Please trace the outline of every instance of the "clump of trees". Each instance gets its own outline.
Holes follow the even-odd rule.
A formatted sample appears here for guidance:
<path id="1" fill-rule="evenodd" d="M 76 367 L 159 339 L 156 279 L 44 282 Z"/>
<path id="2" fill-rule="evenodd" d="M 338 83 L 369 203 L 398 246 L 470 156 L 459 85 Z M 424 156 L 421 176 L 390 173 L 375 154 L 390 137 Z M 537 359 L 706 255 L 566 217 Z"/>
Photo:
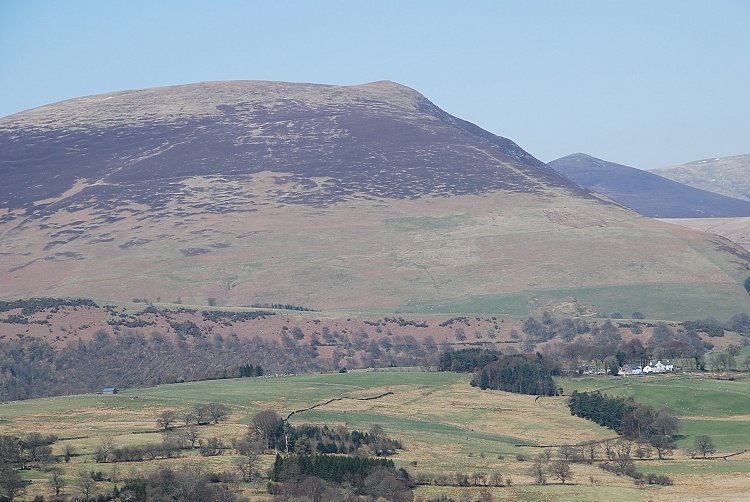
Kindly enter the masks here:
<path id="1" fill-rule="evenodd" d="M 468 348 L 455 351 L 447 350 L 440 355 L 438 366 L 439 371 L 449 372 L 471 373 L 499 359 L 501 354 L 497 351 L 479 348 Z"/>
<path id="2" fill-rule="evenodd" d="M 552 376 L 559 373 L 559 369 L 549 363 L 539 354 L 533 358 L 529 358 L 523 355 L 518 354 L 514 355 L 501 355 L 498 360 L 489 363 L 476 371 L 470 385 L 484 389 L 488 389 L 525 394 L 549 396 L 558 395 L 558 390 Z"/>
<path id="3" fill-rule="evenodd" d="M 553 396 L 559 393 L 552 376 L 560 374 L 560 368 L 548 361 L 538 352 L 532 359 L 521 354 L 504 355 L 498 351 L 478 348 L 469 348 L 455 351 L 449 349 L 444 351 L 440 356 L 438 366 L 439 371 L 467 372 L 474 372 L 471 385 L 479 388 L 526 394 Z"/>
<path id="4" fill-rule="evenodd" d="M 675 410 L 668 407 L 657 410 L 653 407 L 636 402 L 631 398 L 610 397 L 598 391 L 592 392 L 582 392 L 574 391 L 569 398 L 568 404 L 573 415 L 588 419 L 613 430 L 627 438 L 640 442 L 648 443 L 656 450 L 660 459 L 665 455 L 670 453 L 675 449 L 674 436 L 679 432 L 680 423 Z"/>
<path id="5" fill-rule="evenodd" d="M 282 418 L 276 411 L 268 409 L 259 412 L 253 416 L 245 441 L 247 443 L 259 442 L 267 449 L 303 455 L 326 454 L 344 454 L 363 453 L 382 458 L 393 454 L 403 446 L 400 442 L 390 437 L 379 424 L 375 424 L 367 431 L 350 430 L 344 426 L 332 427 L 307 424 L 293 425 Z"/>

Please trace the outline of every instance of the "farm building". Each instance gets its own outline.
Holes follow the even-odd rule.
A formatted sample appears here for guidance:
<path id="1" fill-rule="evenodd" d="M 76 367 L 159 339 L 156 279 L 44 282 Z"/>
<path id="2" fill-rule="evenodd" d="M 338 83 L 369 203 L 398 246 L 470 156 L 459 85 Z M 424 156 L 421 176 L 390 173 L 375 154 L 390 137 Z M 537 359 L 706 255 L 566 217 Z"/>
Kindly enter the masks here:
<path id="1" fill-rule="evenodd" d="M 643 367 L 643 373 L 661 373 L 670 372 L 674 370 L 673 364 L 670 361 L 666 360 L 664 362 L 658 361 L 655 363 L 650 363 Z"/>

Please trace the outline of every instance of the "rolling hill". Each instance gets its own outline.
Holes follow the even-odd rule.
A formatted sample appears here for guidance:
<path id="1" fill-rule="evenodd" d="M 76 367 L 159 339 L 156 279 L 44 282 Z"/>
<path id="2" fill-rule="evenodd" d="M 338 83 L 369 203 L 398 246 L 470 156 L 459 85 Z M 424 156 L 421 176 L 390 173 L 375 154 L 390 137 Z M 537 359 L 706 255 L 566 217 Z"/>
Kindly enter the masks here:
<path id="1" fill-rule="evenodd" d="M 602 194 L 619 203 L 636 211 L 642 215 L 657 218 L 702 218 L 745 217 L 750 216 L 750 200 L 742 200 L 691 186 L 681 181 L 674 181 L 650 172 L 598 159 L 585 154 L 577 153 L 549 162 L 550 166 L 583 187 Z"/>
<path id="2" fill-rule="evenodd" d="M 513 143 L 446 113 L 414 90 L 388 81 L 348 87 L 235 80 L 131 91 L 73 99 L 0 119 L 0 173 L 5 181 L 0 196 L 0 296 L 78 296 L 115 301 L 145 300 L 225 306 L 283 303 L 324 310 L 527 313 L 543 305 L 575 299 L 601 311 L 641 311 L 665 317 L 723 316 L 750 309 L 749 299 L 741 284 L 748 275 L 750 254 L 722 238 L 649 219 L 582 189 Z"/>
<path id="3" fill-rule="evenodd" d="M 697 188 L 744 200 L 750 200 L 750 154 L 701 160 L 680 165 L 660 168 L 649 170 L 654 174 Z"/>

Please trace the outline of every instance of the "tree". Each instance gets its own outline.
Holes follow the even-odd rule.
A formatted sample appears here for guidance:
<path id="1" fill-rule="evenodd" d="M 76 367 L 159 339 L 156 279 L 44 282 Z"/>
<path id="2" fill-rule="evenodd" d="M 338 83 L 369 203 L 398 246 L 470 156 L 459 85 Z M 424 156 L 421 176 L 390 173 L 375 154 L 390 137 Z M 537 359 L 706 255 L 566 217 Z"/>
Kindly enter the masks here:
<path id="1" fill-rule="evenodd" d="M 196 425 L 198 424 L 198 420 L 196 416 L 192 411 L 188 411 L 183 414 L 181 418 L 185 425 L 185 427 L 189 427 L 192 425 Z"/>
<path id="2" fill-rule="evenodd" d="M 20 464 L 23 456 L 21 443 L 18 437 L 7 435 L 0 435 L 0 459 L 2 459 L 6 462 L 13 464 Z"/>
<path id="3" fill-rule="evenodd" d="M 81 471 L 78 476 L 79 480 L 79 488 L 84 500 L 87 501 L 90 499 L 95 486 L 96 482 L 90 472 L 86 471 Z"/>
<path id="4" fill-rule="evenodd" d="M 56 497 L 60 497 L 62 490 L 65 485 L 65 483 L 62 477 L 62 471 L 59 469 L 51 469 L 51 476 L 49 482 L 50 487 L 54 492 Z"/>
<path id="5" fill-rule="evenodd" d="M 67 464 L 69 462 L 71 458 L 75 455 L 75 450 L 76 452 L 75 446 L 71 444 L 66 444 L 64 447 L 64 460 Z"/>
<path id="6" fill-rule="evenodd" d="M 11 502 L 13 501 L 16 496 L 23 494 L 27 485 L 31 482 L 23 479 L 13 466 L 3 461 L 0 464 L 0 487 L 4 490 L 6 498 Z"/>
<path id="7" fill-rule="evenodd" d="M 282 433 L 283 425 L 283 421 L 279 414 L 275 411 L 270 409 L 266 409 L 259 412 L 253 416 L 250 428 L 256 435 L 264 441 L 267 449 L 276 449 L 279 437 Z"/>
<path id="8" fill-rule="evenodd" d="M 168 410 L 161 413 L 157 419 L 156 424 L 164 430 L 171 430 L 178 417 L 176 412 L 172 410 Z"/>
<path id="9" fill-rule="evenodd" d="M 564 460 L 558 460 L 551 463 L 550 468 L 551 473 L 564 484 L 569 480 L 573 479 L 573 475 L 570 467 L 570 463 Z"/>
<path id="10" fill-rule="evenodd" d="M 649 439 L 649 443 L 653 446 L 657 453 L 659 460 L 663 459 L 666 454 L 671 454 L 675 447 L 674 439 L 670 436 L 655 435 Z"/>
<path id="11" fill-rule="evenodd" d="M 228 418 L 230 414 L 230 410 L 227 406 L 222 403 L 214 402 L 210 402 L 206 407 L 207 413 L 210 418 L 215 424 Z"/>
<path id="12" fill-rule="evenodd" d="M 566 461 L 568 461 L 575 453 L 575 449 L 573 446 L 566 444 L 560 446 L 558 451 L 561 457 Z"/>
<path id="13" fill-rule="evenodd" d="M 361 490 L 364 494 L 369 495 L 374 499 L 383 498 L 391 502 L 411 502 L 413 499 L 413 493 L 409 485 L 408 480 L 398 476 L 393 470 L 385 467 L 374 467 L 364 480 Z"/>
<path id="14" fill-rule="evenodd" d="M 727 352 L 719 352 L 715 357 L 715 361 L 716 365 L 722 368 L 726 371 L 731 370 L 735 363 L 735 357 L 731 353 Z"/>
<path id="15" fill-rule="evenodd" d="M 200 454 L 205 457 L 213 456 L 217 456 L 221 454 L 221 450 L 223 446 L 222 442 L 217 437 L 212 437 L 205 441 L 201 440 L 200 443 Z"/>
<path id="16" fill-rule="evenodd" d="M 750 294 L 750 276 L 743 282 L 744 287 L 749 294 Z"/>
<path id="17" fill-rule="evenodd" d="M 195 421 L 197 425 L 205 424 L 208 414 L 206 405 L 195 405 L 192 410 L 191 414 Z"/>
<path id="18" fill-rule="evenodd" d="M 262 446 L 259 442 L 248 439 L 247 441 L 238 442 L 235 446 L 242 457 L 238 458 L 235 462 L 235 464 L 240 471 L 244 481 L 247 482 L 251 481 L 256 473 L 257 466 L 259 461 L 261 448 Z"/>
<path id="19" fill-rule="evenodd" d="M 99 446 L 95 449 L 95 460 L 97 463 L 104 462 L 109 462 L 112 451 L 115 447 L 114 440 L 112 436 L 106 436 L 101 438 L 101 442 Z"/>
<path id="20" fill-rule="evenodd" d="M 369 432 L 370 438 L 370 446 L 373 454 L 378 457 L 383 456 L 387 456 L 395 453 L 396 445 L 388 436 L 381 424 L 373 424 Z"/>
<path id="21" fill-rule="evenodd" d="M 680 424 L 676 410 L 668 406 L 657 411 L 656 415 L 650 427 L 650 435 L 673 436 L 679 432 Z"/>
<path id="22" fill-rule="evenodd" d="M 546 464 L 544 455 L 540 455 L 534 458 L 529 469 L 530 475 L 534 478 L 534 482 L 540 485 L 546 483 Z"/>
<path id="23" fill-rule="evenodd" d="M 695 438 L 694 446 L 697 452 L 701 454 L 705 460 L 707 454 L 713 454 L 716 450 L 711 437 L 707 435 L 700 435 Z"/>
<path id="24" fill-rule="evenodd" d="M 189 443 L 191 448 L 195 448 L 195 445 L 198 440 L 199 435 L 197 425 L 192 425 L 187 426 L 185 430 L 184 435 L 185 440 Z"/>

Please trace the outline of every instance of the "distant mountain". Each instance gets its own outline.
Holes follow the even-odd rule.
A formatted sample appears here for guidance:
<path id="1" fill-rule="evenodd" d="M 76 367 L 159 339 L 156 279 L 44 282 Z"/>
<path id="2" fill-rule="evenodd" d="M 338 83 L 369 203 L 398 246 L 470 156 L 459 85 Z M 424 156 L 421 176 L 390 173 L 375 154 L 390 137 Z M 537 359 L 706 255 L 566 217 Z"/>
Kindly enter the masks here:
<path id="1" fill-rule="evenodd" d="M 200 305 L 237 306 L 280 304 L 327 310 L 514 313 L 522 315 L 556 301 L 606 312 L 645 312 L 653 316 L 724 315 L 750 309 L 750 299 L 740 284 L 747 278 L 750 254 L 722 238 L 644 218 L 625 208 L 597 198 L 508 140 L 446 113 L 416 91 L 388 81 L 348 87 L 272 82 L 243 81 L 205 83 L 83 97 L 0 118 L 0 296 L 80 296 L 105 301 L 143 300 Z"/>
<path id="2" fill-rule="evenodd" d="M 735 156 L 702 160 L 681 165 L 654 169 L 649 171 L 655 174 L 697 188 L 744 200 L 750 200 L 750 154 Z"/>
<path id="3" fill-rule="evenodd" d="M 698 218 L 741 217 L 750 216 L 750 201 L 732 198 L 709 191 L 696 188 L 662 177 L 650 172 L 598 159 L 588 155 L 578 153 L 549 162 L 550 166 L 584 188 L 603 194 L 609 198 L 646 216 L 658 218 Z"/>

